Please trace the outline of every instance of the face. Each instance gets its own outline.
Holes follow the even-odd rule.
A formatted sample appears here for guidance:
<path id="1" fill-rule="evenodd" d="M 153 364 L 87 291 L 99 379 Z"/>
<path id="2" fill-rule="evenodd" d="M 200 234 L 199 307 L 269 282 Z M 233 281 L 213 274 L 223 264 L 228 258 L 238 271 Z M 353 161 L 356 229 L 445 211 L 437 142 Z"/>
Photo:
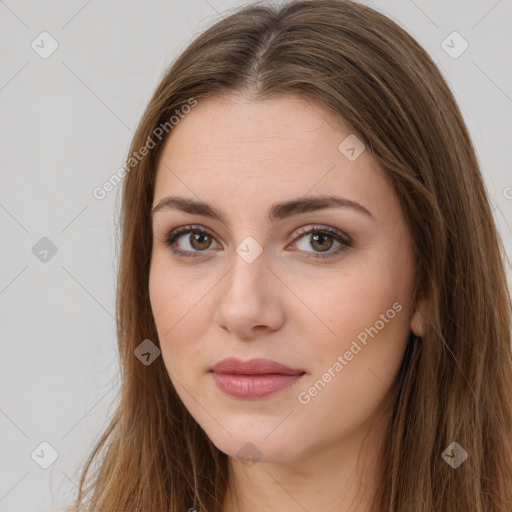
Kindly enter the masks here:
<path id="1" fill-rule="evenodd" d="M 153 242 L 149 283 L 151 305 L 159 337 L 163 361 L 173 385 L 188 411 L 220 450 L 233 457 L 249 457 L 263 461 L 296 461 L 320 450 L 334 449 L 355 433 L 362 432 L 380 410 L 399 369 L 410 329 L 421 335 L 420 314 L 411 307 L 414 272 L 410 239 L 396 196 L 367 149 L 362 151 L 348 126 L 313 101 L 287 96 L 259 102 L 234 95 L 204 99 L 176 125 L 166 142 L 158 162 L 153 204 Z M 238 370 L 210 371 L 215 364 L 229 356 L 240 359 L 267 358 L 293 369 L 291 376 L 269 367 L 252 368 L 259 376 L 228 375 Z M 335 196 L 339 201 L 306 203 L 325 196 Z M 168 195 L 184 199 L 181 205 L 164 201 Z M 207 203 L 210 208 L 191 208 L 191 202 Z"/>

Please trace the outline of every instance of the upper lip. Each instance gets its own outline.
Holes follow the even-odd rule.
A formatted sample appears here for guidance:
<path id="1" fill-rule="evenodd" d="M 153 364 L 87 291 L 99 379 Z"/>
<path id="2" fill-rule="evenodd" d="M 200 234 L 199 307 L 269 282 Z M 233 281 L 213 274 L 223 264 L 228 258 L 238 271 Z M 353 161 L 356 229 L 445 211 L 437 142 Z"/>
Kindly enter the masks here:
<path id="1" fill-rule="evenodd" d="M 211 371 L 216 373 L 253 375 L 268 374 L 299 375 L 305 373 L 303 369 L 294 369 L 280 363 L 271 359 L 259 358 L 252 359 L 245 361 L 233 357 L 229 357 L 218 362 L 211 369 Z"/>

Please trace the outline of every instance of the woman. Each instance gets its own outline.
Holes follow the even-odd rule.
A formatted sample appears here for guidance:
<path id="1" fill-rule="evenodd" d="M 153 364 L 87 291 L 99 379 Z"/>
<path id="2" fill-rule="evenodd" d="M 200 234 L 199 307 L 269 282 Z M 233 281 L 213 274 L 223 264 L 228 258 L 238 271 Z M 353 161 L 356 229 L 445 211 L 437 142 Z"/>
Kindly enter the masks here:
<path id="1" fill-rule="evenodd" d="M 502 258 L 502 249 L 470 138 L 451 92 L 427 53 L 400 27 L 371 8 L 345 0 L 301 0 L 278 7 L 248 6 L 221 20 L 197 38 L 166 73 L 146 109 L 132 143 L 123 184 L 121 259 L 118 280 L 118 335 L 122 375 L 121 397 L 115 415 L 87 462 L 74 508 L 101 511 L 244 511 L 265 510 L 498 512 L 512 510 L 512 363 L 510 343 L 510 300 Z"/>

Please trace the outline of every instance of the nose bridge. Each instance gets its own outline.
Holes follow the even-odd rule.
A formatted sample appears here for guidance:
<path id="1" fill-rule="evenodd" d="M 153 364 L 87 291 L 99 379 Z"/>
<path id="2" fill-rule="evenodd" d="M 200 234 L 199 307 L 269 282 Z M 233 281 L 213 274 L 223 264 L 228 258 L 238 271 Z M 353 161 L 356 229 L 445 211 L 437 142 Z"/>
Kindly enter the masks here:
<path id="1" fill-rule="evenodd" d="M 264 252 L 262 247 L 253 237 L 247 237 L 236 247 L 236 251 L 233 255 L 232 268 L 227 280 L 228 293 L 238 300 L 253 300 L 257 298 L 259 294 L 263 292 L 263 286 L 265 279 L 265 273 L 268 272 L 266 257 L 266 251 Z"/>
<path id="2" fill-rule="evenodd" d="M 255 244 L 255 240 L 245 240 L 237 246 L 233 255 L 231 268 L 223 283 L 220 295 L 216 304 L 215 321 L 219 327 L 232 333 L 242 339 L 250 339 L 258 333 L 263 326 L 273 332 L 278 329 L 284 320 L 284 312 L 273 293 L 268 281 L 274 276 L 267 267 L 268 263 L 265 252 L 261 246 Z"/>

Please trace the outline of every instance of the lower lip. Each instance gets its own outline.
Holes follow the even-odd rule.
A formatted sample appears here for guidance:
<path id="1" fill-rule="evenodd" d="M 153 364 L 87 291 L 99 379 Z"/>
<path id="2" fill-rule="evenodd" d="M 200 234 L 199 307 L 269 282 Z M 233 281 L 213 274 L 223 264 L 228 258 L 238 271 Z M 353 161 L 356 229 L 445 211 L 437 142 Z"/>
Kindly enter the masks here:
<path id="1" fill-rule="evenodd" d="M 212 373 L 214 379 L 220 390 L 234 397 L 249 399 L 254 398 L 263 398 L 291 386 L 301 378 L 304 374 L 290 375 L 276 374 L 254 375 L 246 375 L 228 374 Z"/>

